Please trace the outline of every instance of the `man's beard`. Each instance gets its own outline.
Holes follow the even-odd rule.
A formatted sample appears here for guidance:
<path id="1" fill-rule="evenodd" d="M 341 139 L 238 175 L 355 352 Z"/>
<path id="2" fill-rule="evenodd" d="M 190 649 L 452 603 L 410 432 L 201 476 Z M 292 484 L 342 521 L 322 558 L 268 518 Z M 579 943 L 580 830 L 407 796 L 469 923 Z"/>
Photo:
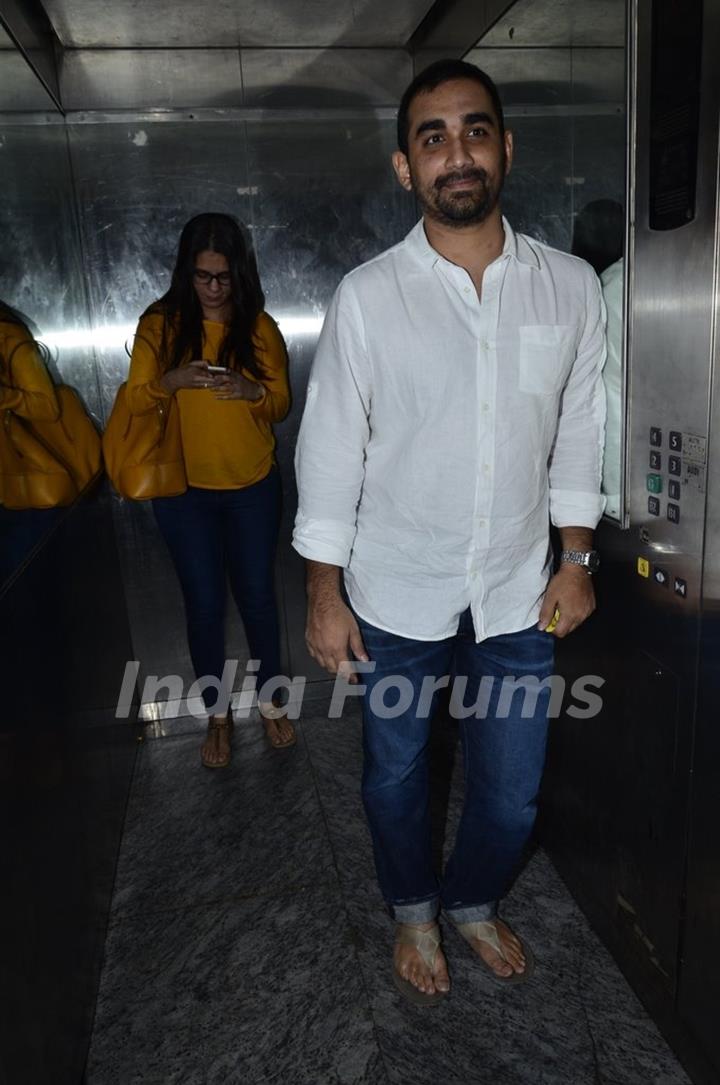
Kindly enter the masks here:
<path id="1" fill-rule="evenodd" d="M 435 220 L 445 225 L 457 227 L 480 223 L 486 220 L 497 206 L 502 186 L 502 178 L 498 184 L 493 183 L 484 169 L 476 167 L 455 171 L 437 177 L 431 186 L 425 189 L 415 188 L 417 198 L 424 213 Z M 462 180 L 473 180 L 479 183 L 473 190 L 448 190 L 444 187 L 449 183 Z"/>

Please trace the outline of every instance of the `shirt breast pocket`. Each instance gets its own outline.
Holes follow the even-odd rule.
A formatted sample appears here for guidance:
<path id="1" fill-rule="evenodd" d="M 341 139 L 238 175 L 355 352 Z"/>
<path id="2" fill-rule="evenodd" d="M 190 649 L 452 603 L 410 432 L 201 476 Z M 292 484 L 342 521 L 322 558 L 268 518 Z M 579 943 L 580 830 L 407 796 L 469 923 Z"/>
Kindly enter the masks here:
<path id="1" fill-rule="evenodd" d="M 567 325 L 524 325 L 519 327 L 519 387 L 522 392 L 538 395 L 555 395 L 564 383 L 570 368 L 574 352 L 574 337 L 572 327 Z"/>

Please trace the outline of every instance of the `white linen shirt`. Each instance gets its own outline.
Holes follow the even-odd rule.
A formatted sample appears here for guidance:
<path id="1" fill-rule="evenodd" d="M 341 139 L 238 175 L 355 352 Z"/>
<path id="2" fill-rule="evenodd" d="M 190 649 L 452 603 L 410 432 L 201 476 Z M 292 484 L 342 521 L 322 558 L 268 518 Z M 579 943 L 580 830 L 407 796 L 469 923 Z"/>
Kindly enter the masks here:
<path id="1" fill-rule="evenodd" d="M 604 309 L 598 278 L 586 262 L 518 234 L 504 221 L 504 251 L 484 272 L 481 301 L 468 273 L 430 247 L 421 220 L 403 241 L 344 277 L 327 312 L 313 364 L 296 452 L 299 503 L 292 545 L 305 558 L 342 567 L 350 603 L 361 618 L 386 631 L 419 640 L 437 640 L 455 634 L 462 611 L 471 608 L 477 640 L 525 629 L 537 621 L 551 566 L 549 525 L 596 527 L 605 503 L 600 494 L 605 403 L 601 371 L 605 356 Z"/>

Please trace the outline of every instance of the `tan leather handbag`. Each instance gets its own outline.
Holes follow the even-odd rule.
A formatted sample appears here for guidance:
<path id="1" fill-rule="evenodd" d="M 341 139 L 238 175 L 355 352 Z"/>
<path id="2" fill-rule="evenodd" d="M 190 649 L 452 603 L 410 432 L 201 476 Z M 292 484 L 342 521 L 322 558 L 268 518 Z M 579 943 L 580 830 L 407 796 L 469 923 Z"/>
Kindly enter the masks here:
<path id="1" fill-rule="evenodd" d="M 174 397 L 165 402 L 159 402 L 155 409 L 140 415 L 131 414 L 127 401 L 127 387 L 125 382 L 119 389 L 102 440 L 103 454 L 107 473 L 115 489 L 124 497 L 137 500 L 179 495 L 187 490 L 187 480 L 182 449 L 178 409 Z"/>

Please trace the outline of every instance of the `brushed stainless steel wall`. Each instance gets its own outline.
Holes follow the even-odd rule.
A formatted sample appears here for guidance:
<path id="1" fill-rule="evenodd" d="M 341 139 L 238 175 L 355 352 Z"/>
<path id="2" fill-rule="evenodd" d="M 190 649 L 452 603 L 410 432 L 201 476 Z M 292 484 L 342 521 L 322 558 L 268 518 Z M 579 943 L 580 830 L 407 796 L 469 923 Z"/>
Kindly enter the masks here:
<path id="1" fill-rule="evenodd" d="M 106 415 L 129 363 L 122 342 L 144 308 L 166 288 L 181 227 L 191 215 L 211 209 L 232 213 L 249 225 L 270 312 L 277 318 L 289 346 L 293 399 L 291 415 L 276 429 L 285 500 L 278 567 L 278 584 L 284 631 L 283 657 L 289 672 L 322 677 L 304 651 L 304 588 L 302 564 L 288 544 L 297 501 L 291 460 L 313 351 L 325 309 L 343 273 L 401 238 L 414 221 L 414 207 L 391 176 L 390 157 L 394 142 L 392 122 L 375 118 L 371 109 L 359 120 L 357 106 L 348 117 L 339 112 L 313 120 L 296 113 L 255 121 L 147 121 L 70 125 L 70 138 L 93 326 L 107 330 L 96 338 L 103 410 Z M 187 684 L 193 677 L 186 644 L 183 607 L 175 576 L 147 505 L 116 500 L 115 507 L 136 654 L 144 675 L 180 674 Z M 228 656 L 246 662 L 248 648 L 233 606 L 228 608 Z"/>

